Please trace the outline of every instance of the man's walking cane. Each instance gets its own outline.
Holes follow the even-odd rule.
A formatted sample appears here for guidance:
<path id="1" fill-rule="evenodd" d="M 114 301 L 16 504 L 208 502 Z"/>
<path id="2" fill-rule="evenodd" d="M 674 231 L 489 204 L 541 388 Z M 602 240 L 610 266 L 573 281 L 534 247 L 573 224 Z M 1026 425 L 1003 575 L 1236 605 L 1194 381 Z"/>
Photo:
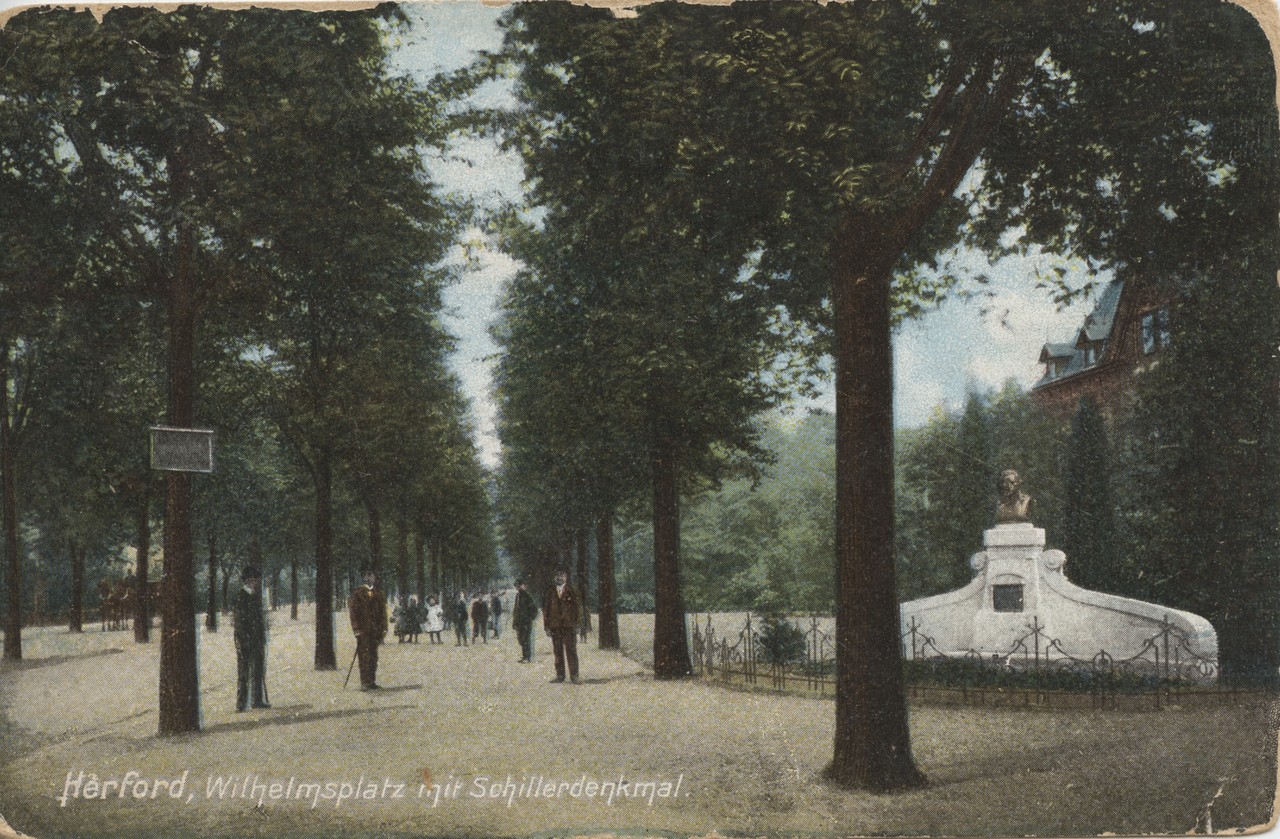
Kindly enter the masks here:
<path id="1" fill-rule="evenodd" d="M 350 679 L 358 654 L 358 641 L 357 646 L 355 654 L 354 653 L 351 664 L 349 667 L 348 673 L 343 687 L 345 689 Z"/>

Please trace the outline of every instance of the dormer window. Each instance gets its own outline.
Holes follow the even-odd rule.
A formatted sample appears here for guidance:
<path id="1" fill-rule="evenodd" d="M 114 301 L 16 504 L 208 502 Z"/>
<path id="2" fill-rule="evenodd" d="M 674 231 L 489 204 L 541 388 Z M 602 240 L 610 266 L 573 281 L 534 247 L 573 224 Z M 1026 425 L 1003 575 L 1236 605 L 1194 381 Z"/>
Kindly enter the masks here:
<path id="1" fill-rule="evenodd" d="M 1171 342 L 1171 336 L 1169 324 L 1169 314 L 1166 306 L 1147 313 L 1141 318 L 1142 329 L 1141 336 L 1143 353 L 1149 355 L 1168 347 Z"/>

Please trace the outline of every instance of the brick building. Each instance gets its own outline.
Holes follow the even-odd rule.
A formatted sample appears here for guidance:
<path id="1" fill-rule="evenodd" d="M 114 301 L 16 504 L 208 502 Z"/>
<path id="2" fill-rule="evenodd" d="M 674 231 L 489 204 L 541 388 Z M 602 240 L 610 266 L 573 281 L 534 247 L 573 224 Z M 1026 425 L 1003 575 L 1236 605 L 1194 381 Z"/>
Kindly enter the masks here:
<path id="1" fill-rule="evenodd" d="M 1044 344 L 1039 361 L 1045 365 L 1044 376 L 1033 386 L 1032 392 L 1039 403 L 1054 415 L 1068 419 L 1075 413 L 1082 397 L 1091 395 L 1105 416 L 1110 417 L 1132 392 L 1135 379 L 1156 363 L 1160 354 L 1170 343 L 1169 307 L 1166 300 L 1128 287 L 1121 280 L 1112 280 L 1102 291 L 1094 308 L 1070 342 Z"/>

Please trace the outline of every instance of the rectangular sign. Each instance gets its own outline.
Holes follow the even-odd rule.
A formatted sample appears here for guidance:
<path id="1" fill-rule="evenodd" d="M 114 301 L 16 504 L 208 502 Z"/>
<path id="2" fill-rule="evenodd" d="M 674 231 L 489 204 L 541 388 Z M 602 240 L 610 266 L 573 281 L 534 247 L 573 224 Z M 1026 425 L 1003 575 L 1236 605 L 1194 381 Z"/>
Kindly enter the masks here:
<path id="1" fill-rule="evenodd" d="M 151 468 L 156 470 L 212 473 L 213 469 L 213 440 L 214 434 L 213 430 L 167 427 L 150 428 L 150 458 Z"/>

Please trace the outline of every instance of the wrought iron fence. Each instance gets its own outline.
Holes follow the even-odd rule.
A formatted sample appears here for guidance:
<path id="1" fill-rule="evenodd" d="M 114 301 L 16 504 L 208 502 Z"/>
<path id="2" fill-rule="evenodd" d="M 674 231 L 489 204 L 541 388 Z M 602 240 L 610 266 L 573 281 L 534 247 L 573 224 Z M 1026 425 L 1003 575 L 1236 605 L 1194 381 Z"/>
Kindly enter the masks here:
<path id="1" fill-rule="evenodd" d="M 1072 655 L 1060 639 L 1049 636 L 1037 615 L 1031 615 L 1025 633 L 999 654 L 942 650 L 914 616 L 901 636 L 908 695 L 916 700 L 971 705 L 1040 707 L 1145 708 L 1220 702 L 1239 697 L 1241 690 L 1218 687 L 1218 662 L 1195 652 L 1191 639 L 1165 617 L 1158 630 L 1135 651 L 1100 650 L 1089 656 Z M 831 618 L 816 615 L 769 617 L 748 613 L 744 617 L 708 615 L 695 617 L 691 639 L 695 668 L 705 677 L 733 685 L 798 693 L 820 697 L 835 696 L 836 646 Z M 778 639 L 793 639 L 790 647 Z"/>

